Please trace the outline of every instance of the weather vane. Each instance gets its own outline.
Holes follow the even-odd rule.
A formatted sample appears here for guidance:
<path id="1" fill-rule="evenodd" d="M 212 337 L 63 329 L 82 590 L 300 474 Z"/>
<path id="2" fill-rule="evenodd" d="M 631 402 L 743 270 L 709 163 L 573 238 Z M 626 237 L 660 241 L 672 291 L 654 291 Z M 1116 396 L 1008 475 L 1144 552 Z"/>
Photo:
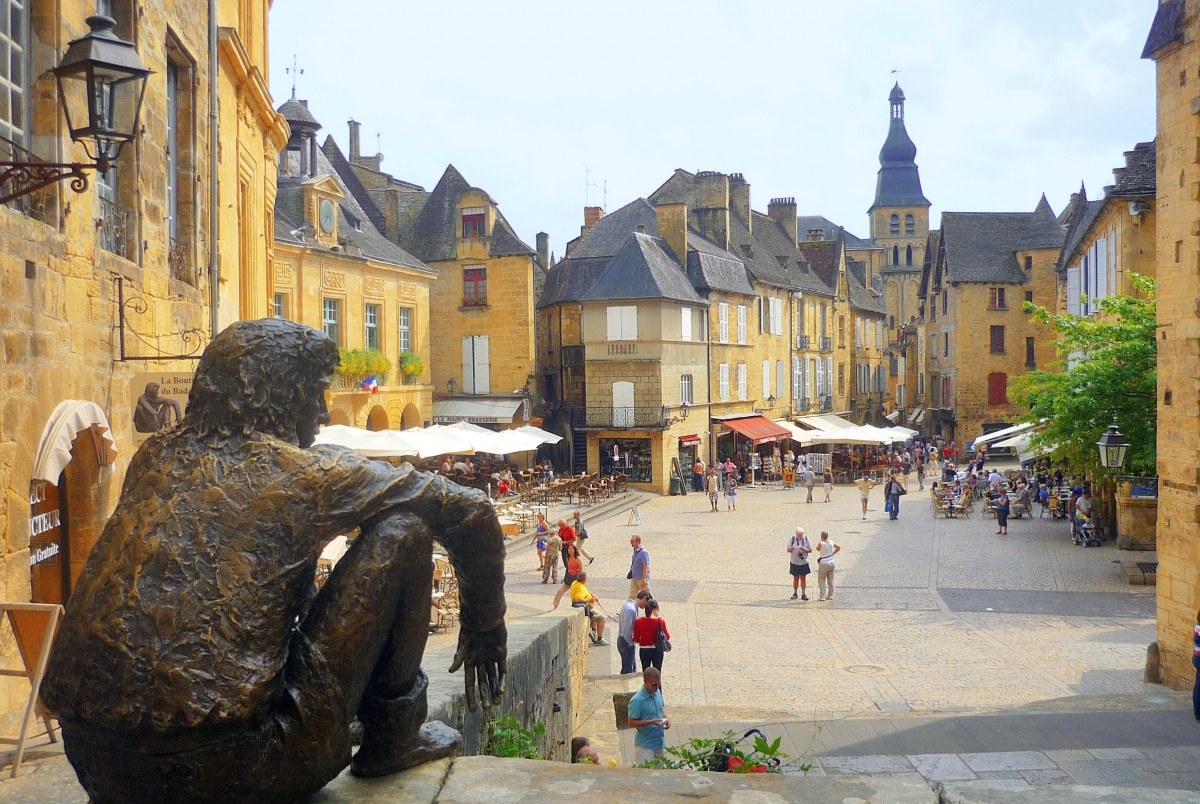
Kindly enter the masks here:
<path id="1" fill-rule="evenodd" d="M 285 73 L 291 74 L 292 78 L 292 91 L 291 95 L 292 99 L 296 99 L 296 84 L 298 75 L 304 74 L 304 69 L 298 68 L 296 55 L 294 53 L 293 58 L 293 65 L 289 68 L 285 68 Z"/>

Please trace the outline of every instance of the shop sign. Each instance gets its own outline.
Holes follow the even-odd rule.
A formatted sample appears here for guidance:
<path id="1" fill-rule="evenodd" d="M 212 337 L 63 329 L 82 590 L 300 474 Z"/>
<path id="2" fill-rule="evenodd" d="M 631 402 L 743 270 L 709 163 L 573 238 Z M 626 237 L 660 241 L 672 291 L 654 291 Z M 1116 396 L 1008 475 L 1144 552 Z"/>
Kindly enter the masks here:
<path id="1" fill-rule="evenodd" d="M 29 531 L 30 539 L 30 565 L 56 566 L 59 562 L 58 556 L 61 548 L 61 518 L 58 488 L 53 484 L 40 480 L 31 482 Z"/>
<path id="2" fill-rule="evenodd" d="M 135 375 L 131 381 L 130 400 L 133 427 L 132 434 L 134 446 L 139 445 L 155 433 L 170 429 L 181 420 L 185 410 L 194 374 L 190 372 L 152 372 Z"/>

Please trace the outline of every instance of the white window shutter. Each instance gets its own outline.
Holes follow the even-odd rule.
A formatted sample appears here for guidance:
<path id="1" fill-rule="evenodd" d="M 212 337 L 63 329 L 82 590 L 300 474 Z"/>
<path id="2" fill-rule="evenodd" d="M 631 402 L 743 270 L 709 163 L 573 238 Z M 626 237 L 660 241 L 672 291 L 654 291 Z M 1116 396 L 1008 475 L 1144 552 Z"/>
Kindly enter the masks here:
<path id="1" fill-rule="evenodd" d="M 489 348 L 489 336 L 475 336 L 475 377 L 474 382 L 476 394 L 490 394 L 490 371 Z"/>
<path id="2" fill-rule="evenodd" d="M 638 308 L 635 306 L 622 307 L 622 335 L 625 340 L 636 340 L 638 336 L 637 316 Z"/>
<path id="3" fill-rule="evenodd" d="M 464 336 L 462 339 L 462 376 L 461 389 L 464 394 L 470 394 L 475 393 L 473 380 L 474 370 L 474 345 L 473 336 Z"/>
<path id="4" fill-rule="evenodd" d="M 786 398 L 787 390 L 787 380 L 784 368 L 784 362 L 778 359 L 775 364 L 776 376 L 775 382 L 776 384 L 776 395 L 777 399 L 782 400 Z"/>
<path id="5" fill-rule="evenodd" d="M 1072 315 L 1081 315 L 1080 294 L 1081 296 L 1080 283 L 1081 274 L 1079 268 L 1072 268 L 1067 271 L 1067 289 L 1068 313 Z"/>
<path id="6" fill-rule="evenodd" d="M 612 341 L 619 340 L 621 329 L 621 308 L 611 306 L 607 308 L 607 340 Z"/>
<path id="7" fill-rule="evenodd" d="M 821 396 L 825 395 L 825 382 L 824 361 L 819 358 L 816 361 L 816 395 Z"/>
<path id="8" fill-rule="evenodd" d="M 831 396 L 833 395 L 834 383 L 834 374 L 833 359 L 830 357 L 826 359 L 826 395 Z"/>
<path id="9" fill-rule="evenodd" d="M 692 309 L 685 307 L 681 309 L 681 339 L 684 341 L 692 341 Z"/>
<path id="10" fill-rule="evenodd" d="M 771 385 L 770 380 L 770 361 L 765 359 L 762 363 L 762 398 L 766 399 L 770 394 Z"/>

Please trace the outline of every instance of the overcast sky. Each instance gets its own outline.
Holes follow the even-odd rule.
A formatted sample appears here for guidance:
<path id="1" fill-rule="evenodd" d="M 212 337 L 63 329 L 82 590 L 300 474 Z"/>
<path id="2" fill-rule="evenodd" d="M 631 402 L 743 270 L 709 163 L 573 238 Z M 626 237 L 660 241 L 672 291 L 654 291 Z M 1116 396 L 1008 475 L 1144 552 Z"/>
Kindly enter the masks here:
<path id="1" fill-rule="evenodd" d="M 383 151 L 385 171 L 431 190 L 449 162 L 492 196 L 521 237 L 533 246 L 535 232 L 547 231 L 556 254 L 579 232 L 584 204 L 617 208 L 656 189 L 676 168 L 743 173 L 751 185 L 753 207 L 763 212 L 772 196 L 795 196 L 802 214 L 821 214 L 865 237 L 881 147 L 888 127 L 887 96 L 897 78 L 907 96 L 906 119 L 935 226 L 941 211 L 1027 211 L 1044 191 L 1057 213 L 1083 180 L 1092 198 L 1099 196 L 1125 151 L 1154 135 L 1154 63 L 1139 58 L 1157 0 L 951 0 L 857 1 L 612 0 L 584 3 L 573 0 L 400 0 L 275 0 L 270 22 L 271 88 L 278 106 L 290 96 L 293 55 L 303 71 L 296 91 L 345 151 L 349 117 L 363 123 L 363 152 Z"/>

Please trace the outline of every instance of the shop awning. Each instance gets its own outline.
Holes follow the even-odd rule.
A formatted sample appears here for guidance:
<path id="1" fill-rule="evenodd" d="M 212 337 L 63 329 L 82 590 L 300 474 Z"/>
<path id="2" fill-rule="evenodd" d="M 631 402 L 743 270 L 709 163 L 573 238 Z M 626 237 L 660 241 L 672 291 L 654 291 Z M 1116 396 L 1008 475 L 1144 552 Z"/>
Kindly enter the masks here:
<path id="1" fill-rule="evenodd" d="M 697 446 L 701 444 L 701 439 L 699 435 L 691 434 L 689 435 L 679 436 L 679 443 L 683 446 Z"/>
<path id="2" fill-rule="evenodd" d="M 1038 423 L 1022 423 L 1008 427 L 977 437 L 973 442 L 972 449 L 977 449 L 982 445 L 992 443 L 1016 434 L 1028 431 L 1038 426 Z"/>
<path id="3" fill-rule="evenodd" d="M 87 401 L 69 400 L 59 403 L 52 412 L 43 431 L 32 477 L 53 484 L 57 484 L 61 473 L 71 460 L 73 443 L 85 431 L 90 431 L 99 465 L 109 465 L 117 458 L 117 450 L 104 411 L 95 403 Z"/>
<path id="4" fill-rule="evenodd" d="M 916 408 L 911 411 L 908 418 L 909 424 L 918 424 L 922 423 L 925 417 L 925 408 Z"/>
<path id="5" fill-rule="evenodd" d="M 886 415 L 884 418 L 894 424 L 898 421 L 901 411 L 897 409 Z"/>
<path id="6" fill-rule="evenodd" d="M 762 416 L 751 416 L 749 417 L 725 420 L 724 424 L 751 440 L 756 445 L 784 437 L 791 437 L 790 432 L 772 421 Z"/>
<path id="7" fill-rule="evenodd" d="M 515 413 L 522 403 L 521 399 L 502 397 L 482 397 L 477 399 L 454 399 L 435 402 L 433 408 L 433 422 L 440 424 L 446 424 L 463 421 L 482 424 L 510 424 Z"/>
<path id="8" fill-rule="evenodd" d="M 854 423 L 834 414 L 819 414 L 798 417 L 797 422 L 812 429 L 828 432 L 836 432 L 840 430 L 852 429 L 858 426 Z"/>

